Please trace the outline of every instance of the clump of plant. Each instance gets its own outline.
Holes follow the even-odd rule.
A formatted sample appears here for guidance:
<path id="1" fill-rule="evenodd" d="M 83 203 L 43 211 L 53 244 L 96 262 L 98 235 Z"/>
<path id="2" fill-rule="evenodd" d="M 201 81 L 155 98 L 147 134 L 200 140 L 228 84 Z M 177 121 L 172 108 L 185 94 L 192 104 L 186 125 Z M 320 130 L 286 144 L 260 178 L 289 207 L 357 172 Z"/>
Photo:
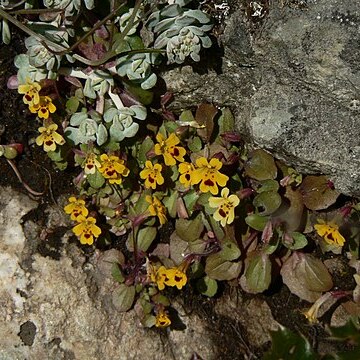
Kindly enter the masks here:
<path id="1" fill-rule="evenodd" d="M 346 360 L 357 359 L 360 354 L 360 323 L 358 317 L 352 317 L 344 325 L 336 327 L 331 325 L 327 329 L 329 336 L 328 340 L 334 343 L 338 343 L 349 348 L 349 350 L 345 351 L 335 352 L 325 348 L 322 352 L 318 352 L 310 343 L 308 339 L 301 335 L 290 331 L 289 329 L 282 327 L 271 334 L 272 340 L 271 349 L 265 354 L 264 359 L 267 360 L 274 360 L 282 358 L 291 360 L 302 359 L 323 359 L 336 360 L 341 359 Z"/>
<path id="2" fill-rule="evenodd" d="M 126 251 L 106 253 L 99 259 L 98 267 L 111 275 L 117 283 L 112 295 L 114 305 L 121 312 L 134 307 L 144 326 L 166 327 L 172 324 L 168 309 L 171 304 L 167 294 L 169 286 L 181 291 L 185 286 L 195 286 L 200 293 L 210 297 L 216 295 L 219 281 L 231 281 L 250 293 L 263 293 L 280 276 L 293 293 L 314 304 L 304 315 L 313 323 L 318 319 L 317 309 L 333 296 L 333 278 L 321 259 L 312 254 L 313 249 L 340 254 L 345 248 L 357 273 L 354 277 L 357 285 L 352 292 L 337 291 L 337 297 L 353 297 L 354 302 L 359 302 L 359 277 L 358 254 L 359 248 L 358 205 L 350 203 L 326 217 L 322 211 L 335 204 L 339 195 L 325 176 L 303 176 L 260 149 L 248 149 L 235 131 L 234 119 L 229 109 L 217 107 L 208 103 L 199 104 L 195 111 L 188 110 L 176 115 L 168 109 L 171 95 L 166 92 L 161 99 L 160 109 L 151 109 L 154 87 L 157 81 L 156 64 L 167 57 L 167 62 L 199 61 L 200 49 L 211 45 L 208 33 L 211 28 L 210 18 L 196 7 L 196 1 L 123 2 L 115 8 L 113 1 L 105 1 L 98 8 L 93 1 L 44 1 L 42 9 L 31 9 L 32 18 L 25 25 L 20 18 L 26 11 L 15 13 L 19 20 L 2 8 L 0 16 L 24 30 L 30 36 L 25 42 L 27 52 L 16 57 L 17 76 L 9 80 L 9 87 L 16 88 L 40 125 L 35 143 L 43 148 L 61 170 L 72 164 L 80 170 L 74 181 L 79 193 L 72 195 L 64 208 L 73 223 L 72 231 L 83 246 L 111 246 L 120 238 Z M 159 234 L 171 222 L 175 229 L 168 239 L 162 239 Z"/>

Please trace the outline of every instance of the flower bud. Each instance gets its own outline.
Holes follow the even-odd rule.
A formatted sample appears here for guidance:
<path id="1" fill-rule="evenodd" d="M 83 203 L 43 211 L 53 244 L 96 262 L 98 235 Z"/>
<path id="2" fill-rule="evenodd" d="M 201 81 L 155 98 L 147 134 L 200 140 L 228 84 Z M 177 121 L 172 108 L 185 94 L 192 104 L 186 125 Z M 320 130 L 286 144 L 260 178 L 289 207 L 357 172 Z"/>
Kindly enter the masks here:
<path id="1" fill-rule="evenodd" d="M 23 149 L 23 145 L 18 143 L 14 143 L 16 144 L 6 145 L 4 145 L 3 148 L 3 154 L 6 158 L 10 160 L 15 158 L 17 155 L 22 153 Z"/>
<path id="2" fill-rule="evenodd" d="M 245 188 L 243 189 L 242 189 L 237 193 L 240 199 L 244 199 L 250 197 L 254 192 L 254 190 L 250 188 Z"/>
<path id="3" fill-rule="evenodd" d="M 229 142 L 239 142 L 241 139 L 240 135 L 237 133 L 233 131 L 228 131 L 223 133 L 221 135 L 222 139 Z"/>

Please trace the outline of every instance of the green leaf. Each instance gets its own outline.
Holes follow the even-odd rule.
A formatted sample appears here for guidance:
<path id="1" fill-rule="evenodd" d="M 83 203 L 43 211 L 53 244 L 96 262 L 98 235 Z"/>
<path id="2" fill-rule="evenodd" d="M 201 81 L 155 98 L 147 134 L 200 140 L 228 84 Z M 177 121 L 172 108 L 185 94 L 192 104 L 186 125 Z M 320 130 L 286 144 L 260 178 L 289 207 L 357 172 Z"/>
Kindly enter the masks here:
<path id="1" fill-rule="evenodd" d="M 11 41 L 11 32 L 9 27 L 8 22 L 6 19 L 2 19 L 2 28 L 1 30 L 1 25 L 0 23 L 0 28 L 2 35 L 2 41 L 5 43 L 3 44 L 9 45 Z"/>
<path id="2" fill-rule="evenodd" d="M 202 239 L 197 239 L 188 243 L 187 252 L 190 253 L 198 253 L 200 254 L 204 252 L 207 245 L 205 241 Z"/>
<path id="3" fill-rule="evenodd" d="M 263 231 L 269 219 L 269 217 L 256 214 L 250 214 L 252 215 L 248 215 L 245 219 L 246 224 L 252 228 L 258 231 Z"/>
<path id="4" fill-rule="evenodd" d="M 277 175 L 277 169 L 276 165 L 272 156 L 263 150 L 258 149 L 251 152 L 249 159 L 244 166 L 246 175 L 250 177 L 259 181 L 270 179 L 275 179 Z"/>
<path id="5" fill-rule="evenodd" d="M 190 242 L 195 240 L 199 238 L 204 229 L 204 223 L 203 225 L 202 215 L 199 213 L 195 218 L 191 220 L 181 219 L 176 220 L 176 224 L 175 227 L 177 235 L 184 240 Z"/>
<path id="6" fill-rule="evenodd" d="M 276 180 L 270 179 L 268 180 L 266 180 L 261 183 L 261 187 L 256 191 L 259 193 L 266 192 L 270 191 L 277 192 L 279 188 L 279 184 Z"/>
<path id="7" fill-rule="evenodd" d="M 157 304 L 161 304 L 167 307 L 168 306 L 171 304 L 168 298 L 162 294 L 160 293 L 158 293 L 152 297 L 152 301 Z"/>
<path id="8" fill-rule="evenodd" d="M 294 232 L 290 234 L 294 243 L 290 244 L 283 242 L 284 246 L 291 250 L 296 250 L 304 248 L 308 243 L 306 236 L 301 233 L 297 232 Z"/>
<path id="9" fill-rule="evenodd" d="M 187 145 L 188 145 L 189 150 L 195 153 L 196 152 L 200 151 L 202 148 L 202 142 L 200 138 L 201 137 L 195 136 L 194 137 L 190 139 Z"/>
<path id="10" fill-rule="evenodd" d="M 128 286 L 124 284 L 119 284 L 119 286 L 113 291 L 112 296 L 112 301 L 115 308 L 120 312 L 125 312 L 129 310 L 132 306 L 135 298 L 135 287 L 133 286 Z"/>
<path id="11" fill-rule="evenodd" d="M 187 123 L 191 123 L 195 121 L 195 119 L 193 115 L 191 110 L 185 110 L 180 114 L 179 119 L 182 122 Z"/>
<path id="12" fill-rule="evenodd" d="M 196 286 L 197 289 L 201 294 L 209 297 L 213 297 L 217 292 L 218 288 L 217 281 L 208 277 L 209 276 L 205 276 L 197 281 Z"/>
<path id="13" fill-rule="evenodd" d="M 268 289 L 271 282 L 271 263 L 268 255 L 263 253 L 259 253 L 254 256 L 252 256 L 248 259 L 248 263 L 245 274 L 246 282 L 250 290 L 254 293 L 260 293 Z"/>
<path id="14" fill-rule="evenodd" d="M 218 121 L 219 127 L 219 133 L 220 135 L 226 132 L 230 131 L 234 131 L 235 126 L 235 122 L 234 117 L 231 111 L 227 108 L 224 108 L 220 111 L 222 111 L 222 113 Z"/>
<path id="15" fill-rule="evenodd" d="M 270 240 L 270 242 L 263 247 L 262 251 L 266 254 L 270 255 L 274 253 L 277 249 L 279 245 L 279 237 L 277 236 L 273 236 Z"/>
<path id="16" fill-rule="evenodd" d="M 170 257 L 176 264 L 180 264 L 183 260 L 184 258 L 184 254 L 187 254 L 189 250 L 189 243 L 184 240 L 177 235 L 176 231 L 175 231 L 171 234 L 170 239 Z"/>
<path id="17" fill-rule="evenodd" d="M 188 210 L 189 216 L 194 211 L 194 207 L 196 203 L 196 202 L 199 197 L 198 193 L 194 190 L 190 190 L 187 194 L 183 196 L 183 198 L 185 205 L 187 212 Z"/>
<path id="18" fill-rule="evenodd" d="M 329 326 L 329 330 L 332 339 L 344 341 L 345 340 L 349 341 L 353 344 L 357 344 L 360 345 L 360 321 L 359 317 L 356 324 L 355 319 L 351 318 L 347 320 L 346 324 L 338 327 Z"/>
<path id="19" fill-rule="evenodd" d="M 63 161 L 63 158 L 61 152 L 61 148 L 58 148 L 54 151 L 49 151 L 47 154 L 50 159 L 55 162 L 59 162 Z"/>
<path id="20" fill-rule="evenodd" d="M 207 275 L 211 278 L 215 280 L 231 280 L 236 278 L 239 276 L 241 268 L 241 264 L 236 262 L 225 261 L 218 252 L 217 254 L 213 254 L 207 257 L 206 260 L 205 271 Z"/>
<path id="21" fill-rule="evenodd" d="M 122 37 L 120 33 L 116 33 L 113 37 L 113 48 L 116 54 L 118 54 L 132 50 L 129 44 L 126 40 L 120 38 Z"/>
<path id="22" fill-rule="evenodd" d="M 282 359 L 291 360 L 314 360 L 318 358 L 312 349 L 310 344 L 306 338 L 300 335 L 292 333 L 291 331 L 284 327 L 280 325 L 280 329 L 277 331 L 271 332 L 272 341 L 272 345 L 270 350 L 264 355 L 264 360 L 278 360 Z"/>
<path id="23" fill-rule="evenodd" d="M 164 127 L 169 134 L 174 133 L 178 127 L 178 124 L 175 122 L 171 121 L 167 121 L 163 123 L 164 125 Z"/>
<path id="24" fill-rule="evenodd" d="M 96 189 L 98 189 L 102 187 L 104 185 L 105 181 L 105 180 L 101 173 L 96 169 L 95 173 L 87 175 L 87 180 L 90 186 Z"/>
<path id="25" fill-rule="evenodd" d="M 276 192 L 270 191 L 265 191 L 267 192 L 262 192 L 255 197 L 253 201 L 253 204 L 257 209 L 260 215 L 269 215 L 273 213 L 280 207 L 282 200 L 280 195 Z"/>
<path id="26" fill-rule="evenodd" d="M 119 283 L 123 283 L 125 280 L 124 276 L 123 275 L 119 266 L 119 264 L 115 263 L 113 263 L 111 268 L 111 272 L 113 279 Z"/>
<path id="27" fill-rule="evenodd" d="M 138 249 L 143 250 L 141 251 L 146 252 L 151 245 L 155 238 L 157 233 L 157 229 L 155 227 L 151 227 L 147 226 L 147 227 L 142 228 L 138 231 L 137 236 L 137 243 Z"/>
<path id="28" fill-rule="evenodd" d="M 141 144 L 139 149 L 137 158 L 138 160 L 141 164 L 145 164 L 147 158 L 146 154 L 154 147 L 154 143 L 152 139 L 149 137 L 148 137 L 144 139 L 144 140 Z"/>
<path id="29" fill-rule="evenodd" d="M 177 213 L 177 204 L 178 192 L 173 190 L 171 190 L 170 193 L 170 195 L 164 198 L 162 202 L 163 202 L 163 204 L 167 209 L 170 216 L 170 217 L 175 218 Z"/>
<path id="30" fill-rule="evenodd" d="M 142 89 L 141 86 L 134 85 L 133 83 L 127 82 L 123 79 L 124 86 L 125 84 L 125 89 L 131 93 L 133 95 L 139 100 L 142 105 L 148 105 L 152 103 L 154 94 L 152 91 Z"/>
<path id="31" fill-rule="evenodd" d="M 226 260 L 230 261 L 235 260 L 240 256 L 241 252 L 239 248 L 235 242 L 228 240 L 221 244 L 221 250 L 219 253 L 224 260 Z"/>
<path id="32" fill-rule="evenodd" d="M 60 171 L 64 171 L 67 167 L 68 163 L 67 161 L 62 161 L 64 162 L 56 162 L 55 165 Z"/>
<path id="33" fill-rule="evenodd" d="M 150 328 L 154 326 L 155 326 L 156 322 L 156 318 L 155 316 L 151 314 L 147 314 L 141 322 L 144 327 Z"/>
<path id="34" fill-rule="evenodd" d="M 76 112 L 78 108 L 80 103 L 78 98 L 75 96 L 73 96 L 69 98 L 66 103 L 66 109 L 72 114 Z"/>
<path id="35" fill-rule="evenodd" d="M 213 231 L 217 239 L 220 241 L 224 238 L 225 234 L 223 229 L 219 222 L 214 219 L 212 215 L 211 217 L 210 215 L 209 220 L 211 227 L 207 230 Z"/>
<path id="36" fill-rule="evenodd" d="M 143 192 L 139 198 L 137 194 L 133 194 L 133 195 L 130 200 L 132 201 L 130 202 L 136 205 L 129 208 L 129 215 L 134 216 L 142 215 L 148 208 L 149 207 L 149 203 L 146 200 L 146 195 L 148 195 L 148 193 Z"/>
<path id="37" fill-rule="evenodd" d="M 126 39 L 130 46 L 132 50 L 137 50 L 145 48 L 142 40 L 139 36 L 127 36 Z"/>

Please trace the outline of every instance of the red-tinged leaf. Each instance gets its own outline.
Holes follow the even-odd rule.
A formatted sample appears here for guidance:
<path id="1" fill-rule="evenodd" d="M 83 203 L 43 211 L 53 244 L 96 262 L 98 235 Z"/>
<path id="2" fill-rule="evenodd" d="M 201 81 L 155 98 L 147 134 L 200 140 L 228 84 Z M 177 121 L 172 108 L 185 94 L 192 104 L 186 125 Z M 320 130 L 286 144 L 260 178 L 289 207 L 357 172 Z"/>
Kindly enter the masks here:
<path id="1" fill-rule="evenodd" d="M 196 122 L 201 125 L 205 125 L 206 133 L 206 140 L 209 142 L 214 128 L 214 119 L 217 113 L 218 113 L 218 110 L 214 105 L 210 104 L 204 103 L 199 105 L 196 111 L 195 118 Z"/>
<path id="2" fill-rule="evenodd" d="M 301 194 L 305 205 L 308 209 L 315 211 L 325 209 L 335 203 L 339 195 L 339 193 L 333 189 L 332 183 L 324 176 L 306 176 L 303 181 L 300 187 Z"/>
<path id="3" fill-rule="evenodd" d="M 268 153 L 261 149 L 258 149 L 251 152 L 248 160 L 245 165 L 245 171 L 246 175 L 256 180 L 261 181 L 269 179 L 275 179 L 277 175 L 277 168 L 274 160 L 272 156 Z"/>

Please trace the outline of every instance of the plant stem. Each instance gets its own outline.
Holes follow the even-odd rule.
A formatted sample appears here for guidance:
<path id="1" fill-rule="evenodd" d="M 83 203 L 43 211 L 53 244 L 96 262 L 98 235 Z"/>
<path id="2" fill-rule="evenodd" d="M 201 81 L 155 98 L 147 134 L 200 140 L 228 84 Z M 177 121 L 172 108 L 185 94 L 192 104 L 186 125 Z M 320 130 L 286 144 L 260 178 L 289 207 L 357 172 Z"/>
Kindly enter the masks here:
<path id="1" fill-rule="evenodd" d="M 20 182 L 29 193 L 37 197 L 40 196 L 42 196 L 45 192 L 46 191 L 40 192 L 38 192 L 32 189 L 27 183 L 23 181 L 22 177 L 14 162 L 12 160 L 8 159 L 6 159 L 9 164 L 15 173 Z"/>

